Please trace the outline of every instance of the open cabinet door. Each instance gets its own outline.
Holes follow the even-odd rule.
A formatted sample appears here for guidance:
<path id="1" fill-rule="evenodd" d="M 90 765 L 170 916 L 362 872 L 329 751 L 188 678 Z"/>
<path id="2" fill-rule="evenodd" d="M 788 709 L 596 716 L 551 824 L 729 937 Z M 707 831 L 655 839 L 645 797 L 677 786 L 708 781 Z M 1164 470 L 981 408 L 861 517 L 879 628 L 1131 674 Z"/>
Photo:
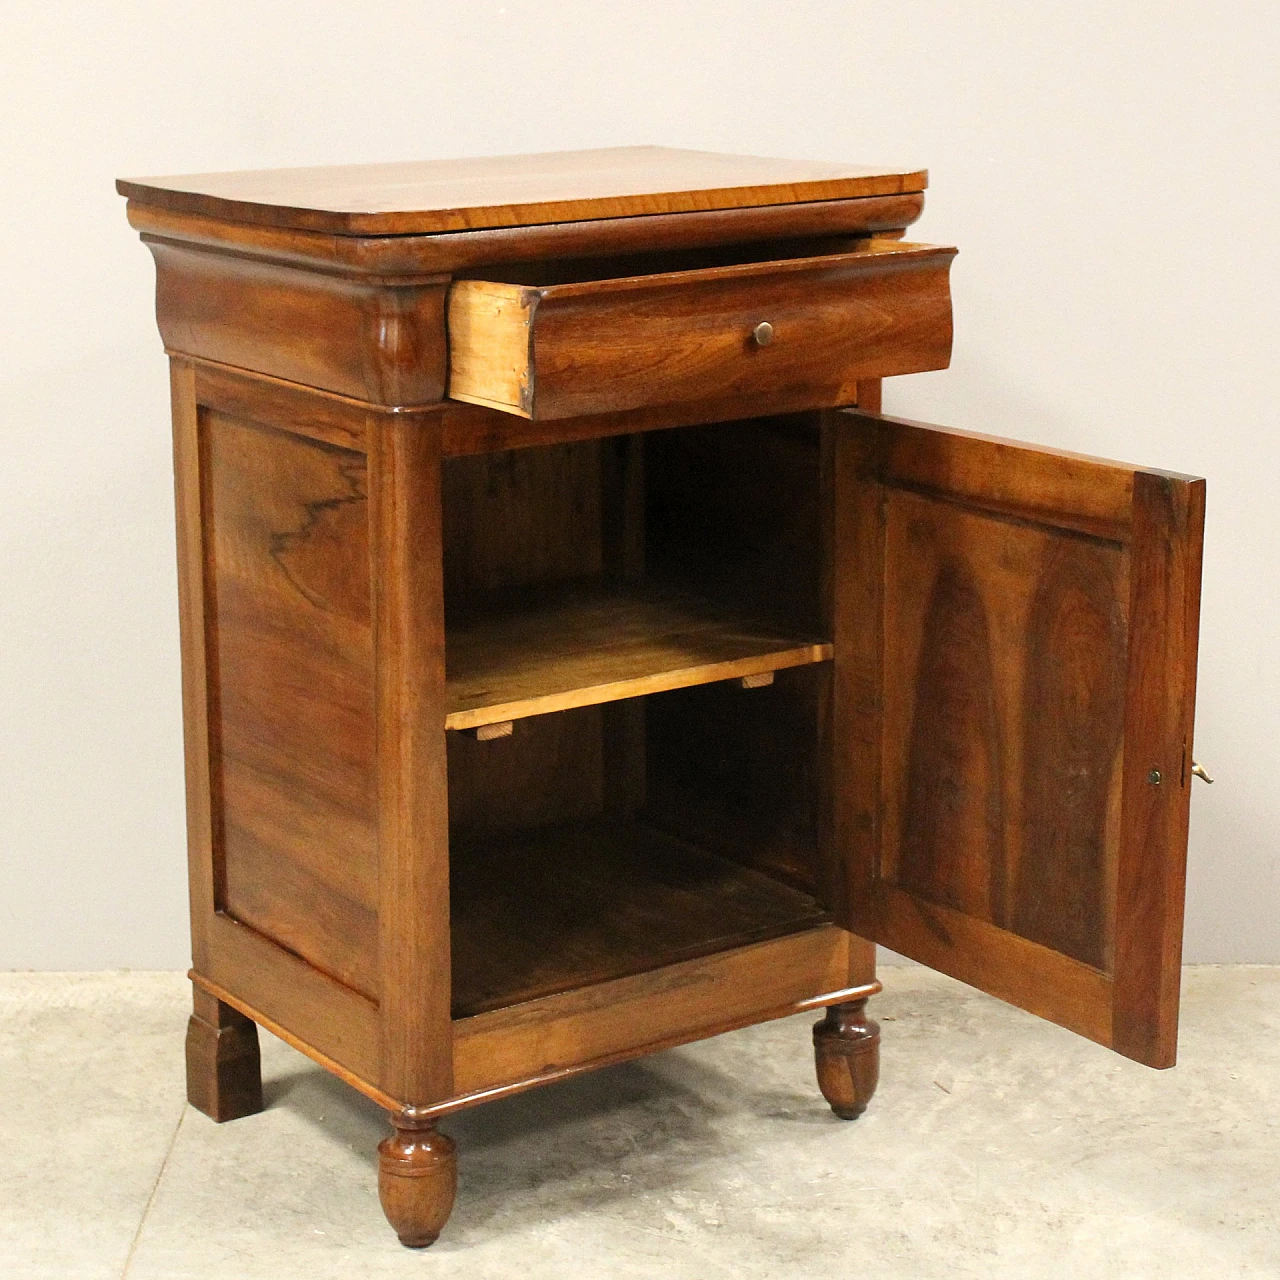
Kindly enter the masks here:
<path id="1" fill-rule="evenodd" d="M 1204 504 L 1204 481 L 848 410 L 830 415 L 834 499 L 833 596 L 834 659 L 832 839 L 846 878 L 838 921 L 861 935 L 1154 1067 L 1174 1064 L 1176 1047 Z"/>

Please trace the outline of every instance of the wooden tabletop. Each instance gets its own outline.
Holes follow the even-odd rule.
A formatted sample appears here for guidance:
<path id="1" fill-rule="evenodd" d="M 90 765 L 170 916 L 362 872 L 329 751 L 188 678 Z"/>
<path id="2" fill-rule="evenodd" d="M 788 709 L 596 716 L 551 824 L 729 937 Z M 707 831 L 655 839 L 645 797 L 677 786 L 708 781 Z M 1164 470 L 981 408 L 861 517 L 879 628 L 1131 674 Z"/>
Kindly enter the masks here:
<path id="1" fill-rule="evenodd" d="M 117 191 L 140 204 L 244 222 L 355 235 L 420 234 L 630 216 L 775 205 L 923 191 L 927 181 L 926 171 L 766 158 L 646 146 L 451 160 L 267 170 L 118 180 Z"/>

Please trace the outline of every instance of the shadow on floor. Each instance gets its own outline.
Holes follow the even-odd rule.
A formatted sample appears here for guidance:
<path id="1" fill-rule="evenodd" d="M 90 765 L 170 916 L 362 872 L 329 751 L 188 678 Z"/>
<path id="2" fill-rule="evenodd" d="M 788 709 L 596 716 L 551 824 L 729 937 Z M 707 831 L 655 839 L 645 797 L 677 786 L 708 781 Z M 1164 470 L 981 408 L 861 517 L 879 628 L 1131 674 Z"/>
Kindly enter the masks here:
<path id="1" fill-rule="evenodd" d="M 687 1182 L 700 1165 L 723 1157 L 736 1147 L 732 1132 L 743 1120 L 785 1117 L 801 1124 L 839 1125 L 815 1088 L 809 1093 L 749 1089 L 741 1079 L 677 1050 L 596 1071 L 474 1107 L 447 1117 L 440 1127 L 459 1143 L 459 1195 L 449 1230 L 436 1249 L 472 1246 L 492 1233 L 588 1213 L 615 1202 L 620 1204 Z M 377 1143 L 389 1132 L 382 1109 L 319 1067 L 305 1067 L 263 1082 L 267 1107 L 289 1107 L 332 1142 L 361 1152 L 375 1178 Z"/>

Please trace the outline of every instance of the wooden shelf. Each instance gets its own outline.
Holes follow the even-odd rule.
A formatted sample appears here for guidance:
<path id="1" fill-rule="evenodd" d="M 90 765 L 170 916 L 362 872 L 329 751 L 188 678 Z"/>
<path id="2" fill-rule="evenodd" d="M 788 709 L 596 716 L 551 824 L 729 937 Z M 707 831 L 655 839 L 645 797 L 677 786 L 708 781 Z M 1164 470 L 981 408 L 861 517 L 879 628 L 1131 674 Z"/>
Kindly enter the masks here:
<path id="1" fill-rule="evenodd" d="M 637 822 L 594 820 L 544 830 L 453 843 L 451 851 L 451 897 L 453 1017 L 460 1018 L 829 923 L 831 917 L 812 896 Z"/>
<path id="2" fill-rule="evenodd" d="M 449 613 L 446 644 L 447 686 L 447 729 L 467 729 L 562 710 L 830 660 L 832 645 L 759 623 L 695 595 L 648 586 L 619 588 L 577 586 L 557 589 L 506 593 Z"/>

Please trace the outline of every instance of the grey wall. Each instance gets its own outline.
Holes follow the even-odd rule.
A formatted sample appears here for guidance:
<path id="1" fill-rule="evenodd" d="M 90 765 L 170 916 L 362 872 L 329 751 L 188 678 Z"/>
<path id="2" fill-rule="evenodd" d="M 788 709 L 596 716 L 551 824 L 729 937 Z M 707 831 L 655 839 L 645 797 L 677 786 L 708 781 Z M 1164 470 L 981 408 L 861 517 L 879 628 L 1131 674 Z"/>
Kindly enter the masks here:
<path id="1" fill-rule="evenodd" d="M 64 3 L 8 9 L 0 57 L 4 99 L 0 431 L 0 968 L 180 967 L 186 963 L 178 666 L 165 365 L 151 315 L 152 268 L 111 188 L 114 176 L 643 143 L 930 166 L 933 187 L 916 237 L 960 244 L 954 277 L 957 336 L 952 370 L 889 384 L 886 410 L 1204 475 L 1210 478 L 1198 749 L 1219 779 L 1194 797 L 1186 956 L 1194 960 L 1280 961 L 1277 848 L 1280 831 L 1280 682 L 1272 655 L 1280 612 L 1273 548 L 1280 542 L 1280 449 L 1272 405 L 1280 282 L 1275 71 L 1280 15 L 1273 0 L 1222 7 L 1207 0 L 1154 7 L 1093 3 L 601 3 L 597 0 L 353 4 L 335 1 Z"/>

